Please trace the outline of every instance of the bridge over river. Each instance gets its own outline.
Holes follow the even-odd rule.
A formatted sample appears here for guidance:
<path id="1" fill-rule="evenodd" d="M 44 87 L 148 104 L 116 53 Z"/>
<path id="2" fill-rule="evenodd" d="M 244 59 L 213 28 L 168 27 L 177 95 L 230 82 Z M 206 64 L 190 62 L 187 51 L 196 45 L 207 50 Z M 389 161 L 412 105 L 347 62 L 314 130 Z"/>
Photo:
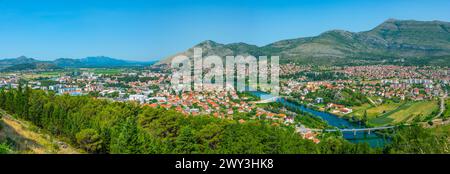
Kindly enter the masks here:
<path id="1" fill-rule="evenodd" d="M 349 132 L 353 132 L 355 136 L 358 132 L 366 132 L 370 135 L 372 131 L 391 129 L 393 129 L 397 126 L 381 126 L 383 127 L 365 128 L 353 128 L 335 129 L 324 129 L 326 130 L 318 129 L 309 129 L 313 132 L 343 132 L 341 133 Z M 260 101 L 255 103 L 268 103 L 280 101 L 280 99 L 284 99 L 281 97 L 268 96 L 270 97 L 265 96 L 267 97 L 262 97 Z M 286 103 L 286 101 L 282 101 L 285 103 Z"/>
<path id="2" fill-rule="evenodd" d="M 374 131 L 380 130 L 393 129 L 398 126 L 382 126 L 384 127 L 367 128 L 355 128 L 337 129 L 324 129 L 326 130 L 320 129 L 309 129 L 313 132 L 347 132 L 353 132 L 355 136 L 357 133 L 358 132 L 368 132 L 368 134 L 369 134 Z"/>
<path id="3" fill-rule="evenodd" d="M 342 132 L 343 137 L 349 141 L 357 143 L 361 142 L 365 142 L 369 143 L 372 147 L 380 147 L 384 145 L 387 140 L 384 135 L 379 135 L 374 133 L 372 134 L 370 133 L 381 130 L 394 129 L 396 126 L 374 127 L 376 128 L 361 127 L 362 125 L 358 125 L 338 116 L 325 112 L 315 110 L 299 104 L 291 102 L 286 99 L 288 97 L 270 95 L 272 94 L 259 91 L 251 91 L 251 94 L 260 97 L 260 101 L 254 103 L 264 103 L 277 102 L 288 108 L 301 111 L 322 119 L 327 122 L 327 124 L 331 126 L 336 127 L 336 129 L 324 129 L 326 130 L 318 129 L 307 129 L 296 127 L 298 133 L 310 131 L 315 132 Z"/>

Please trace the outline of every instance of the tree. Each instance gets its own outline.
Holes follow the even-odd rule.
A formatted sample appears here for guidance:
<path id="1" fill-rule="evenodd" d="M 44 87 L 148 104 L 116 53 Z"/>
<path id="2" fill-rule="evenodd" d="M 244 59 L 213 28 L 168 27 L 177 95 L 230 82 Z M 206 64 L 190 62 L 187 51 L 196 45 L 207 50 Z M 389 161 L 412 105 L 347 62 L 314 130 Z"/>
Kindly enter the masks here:
<path id="1" fill-rule="evenodd" d="M 222 135 L 223 129 L 220 125 L 216 124 L 210 124 L 212 123 L 205 125 L 203 129 L 199 130 L 199 131 L 196 136 L 198 137 L 201 145 L 206 149 L 216 150 L 218 147 L 218 145 L 222 139 Z"/>
<path id="2" fill-rule="evenodd" d="M 186 126 L 180 129 L 180 134 L 177 138 L 175 142 L 176 147 L 175 150 L 176 153 L 188 154 L 190 153 L 197 152 L 198 149 L 196 139 L 194 136 L 193 130 L 190 126 Z"/>
<path id="3" fill-rule="evenodd" d="M 398 129 L 393 137 L 391 142 L 385 147 L 384 152 L 387 153 L 398 153 L 405 154 L 403 153 L 414 154 L 444 154 L 449 153 L 450 143 L 449 134 L 450 136 L 450 130 L 448 126 L 439 127 L 439 128 L 426 129 L 420 126 L 410 126 L 408 127 L 402 127 Z"/>
<path id="4" fill-rule="evenodd" d="M 368 123 L 368 119 L 367 110 L 365 110 L 364 113 L 362 121 L 366 126 Z"/>
<path id="5" fill-rule="evenodd" d="M 136 119 L 133 117 L 127 117 L 126 120 L 114 129 L 113 130 L 111 135 L 110 152 L 113 153 L 124 154 L 128 154 L 137 153 L 139 150 L 139 146 L 138 141 Z"/>
<path id="6" fill-rule="evenodd" d="M 23 108 L 22 113 L 21 113 L 23 117 L 29 119 L 29 100 L 31 93 L 31 88 L 26 85 L 25 91 L 23 95 L 22 94 L 23 100 Z"/>
<path id="7" fill-rule="evenodd" d="M 350 143 L 342 139 L 335 140 L 337 144 L 322 147 L 300 137 L 293 128 L 281 126 L 276 128 L 263 120 L 255 120 L 240 124 L 233 120 L 219 119 L 208 115 L 192 117 L 188 117 L 178 112 L 161 108 L 142 107 L 136 104 L 124 102 L 112 102 L 105 100 L 100 100 L 87 96 L 70 96 L 66 95 L 60 96 L 53 93 L 40 90 L 25 89 L 22 94 L 16 89 L 9 89 L 0 91 L 0 107 L 8 112 L 19 116 L 52 134 L 63 138 L 91 153 L 143 153 L 147 154 L 180 153 L 221 153 L 225 154 L 236 153 L 250 153 L 254 154 L 267 153 L 275 154 L 280 153 L 373 153 L 372 149 Z M 326 123 L 314 117 L 300 117 L 309 119 L 303 121 L 312 123 L 322 128 L 326 128 Z M 19 100 L 25 101 L 23 106 L 28 105 L 21 110 L 16 107 Z M 21 115 L 28 113 L 28 117 Z"/>
<path id="8" fill-rule="evenodd" d="M 76 138 L 79 145 L 84 149 L 89 152 L 93 152 L 94 153 L 98 152 L 102 147 L 101 148 L 102 141 L 97 131 L 93 129 L 83 129 L 83 130 L 76 134 Z"/>

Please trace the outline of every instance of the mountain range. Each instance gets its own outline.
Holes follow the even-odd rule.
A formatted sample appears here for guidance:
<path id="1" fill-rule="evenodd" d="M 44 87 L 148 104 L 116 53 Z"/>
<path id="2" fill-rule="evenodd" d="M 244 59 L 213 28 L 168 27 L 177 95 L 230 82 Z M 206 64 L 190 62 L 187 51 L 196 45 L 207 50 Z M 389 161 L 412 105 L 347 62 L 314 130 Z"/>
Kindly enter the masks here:
<path id="1" fill-rule="evenodd" d="M 49 69 L 72 68 L 97 68 L 118 67 L 141 66 L 146 66 L 150 65 L 155 62 L 148 62 L 130 61 L 101 56 L 97 57 L 88 57 L 80 59 L 65 58 L 61 58 L 51 61 L 43 61 L 37 60 L 33 58 L 30 58 L 23 56 L 16 58 L 0 59 L 0 70 L 3 71 L 31 70 L 36 69 Z"/>
<path id="2" fill-rule="evenodd" d="M 325 32 L 317 36 L 283 40 L 263 46 L 258 46 L 240 42 L 240 43 L 223 44 L 208 40 L 200 43 L 185 51 L 169 57 L 160 60 L 156 65 L 167 64 L 177 55 L 183 54 L 189 57 L 193 56 L 193 48 L 198 47 L 203 48 L 203 56 L 216 55 L 221 57 L 237 55 L 270 56 L 280 56 L 280 63 L 289 63 L 294 62 L 299 64 L 322 65 L 359 65 L 382 64 L 427 65 L 431 65 L 450 66 L 450 23 L 441 21 L 426 21 L 404 20 L 390 19 L 368 31 L 358 32 L 353 32 L 341 30 L 333 30 Z M 7 71 L 41 69 L 76 68 L 113 67 L 148 66 L 155 62 L 146 62 L 130 61 L 101 56 L 99 57 L 88 57 L 80 59 L 65 58 L 61 58 L 51 61 L 42 61 L 22 56 L 17 58 L 0 59 L 0 71 Z"/>
<path id="3" fill-rule="evenodd" d="M 284 63 L 293 62 L 301 64 L 324 65 L 356 65 L 379 64 L 433 65 L 450 66 L 450 23 L 441 21 L 426 21 L 404 20 L 389 19 L 371 30 L 360 32 L 353 32 L 341 30 L 333 30 L 325 32 L 317 36 L 278 41 L 261 47 L 254 45 L 243 43 L 222 44 L 209 40 L 200 43 L 185 51 L 161 60 L 156 64 L 168 64 L 176 56 L 182 54 L 192 58 L 194 47 L 199 47 L 203 49 L 203 56 L 213 55 L 217 55 L 221 57 L 233 55 L 274 56 L 280 56 L 280 63 Z"/>

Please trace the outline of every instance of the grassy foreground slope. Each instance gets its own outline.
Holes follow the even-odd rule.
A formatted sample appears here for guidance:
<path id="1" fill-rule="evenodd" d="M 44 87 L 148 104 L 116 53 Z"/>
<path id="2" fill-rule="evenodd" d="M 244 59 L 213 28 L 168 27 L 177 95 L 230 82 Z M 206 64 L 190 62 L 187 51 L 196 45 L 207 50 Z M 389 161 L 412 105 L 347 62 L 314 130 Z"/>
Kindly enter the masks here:
<path id="1" fill-rule="evenodd" d="M 77 154 L 81 152 L 81 150 L 72 147 L 56 139 L 49 135 L 39 131 L 35 126 L 25 121 L 21 121 L 13 118 L 8 115 L 3 111 L 1 111 L 2 116 L 3 114 L 2 120 L 0 123 L 0 127 L 3 127 L 0 131 L 0 144 L 3 144 L 4 148 L 9 148 L 8 150 L 4 150 L 3 153 L 13 152 L 20 153 L 43 154 Z"/>

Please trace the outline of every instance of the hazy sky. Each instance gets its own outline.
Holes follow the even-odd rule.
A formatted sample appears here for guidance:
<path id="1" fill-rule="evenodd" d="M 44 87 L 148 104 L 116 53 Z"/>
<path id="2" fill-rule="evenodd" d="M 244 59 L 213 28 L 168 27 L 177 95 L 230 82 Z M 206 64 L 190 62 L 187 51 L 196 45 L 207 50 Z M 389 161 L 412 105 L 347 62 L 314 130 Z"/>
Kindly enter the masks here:
<path id="1" fill-rule="evenodd" d="M 162 58 L 184 50 L 204 40 L 213 40 L 221 43 L 244 42 L 261 46 L 284 39 L 313 36 L 332 29 L 342 29 L 352 31 L 362 31 L 371 29 L 389 18 L 405 19 L 450 21 L 450 1 L 446 0 L 289 0 L 186 0 L 43 0 L 0 0 L 0 58 L 9 58 L 24 55 L 40 59 L 47 60 L 63 57 L 78 58 L 103 55 L 118 58 L 136 60 L 152 60 Z"/>

